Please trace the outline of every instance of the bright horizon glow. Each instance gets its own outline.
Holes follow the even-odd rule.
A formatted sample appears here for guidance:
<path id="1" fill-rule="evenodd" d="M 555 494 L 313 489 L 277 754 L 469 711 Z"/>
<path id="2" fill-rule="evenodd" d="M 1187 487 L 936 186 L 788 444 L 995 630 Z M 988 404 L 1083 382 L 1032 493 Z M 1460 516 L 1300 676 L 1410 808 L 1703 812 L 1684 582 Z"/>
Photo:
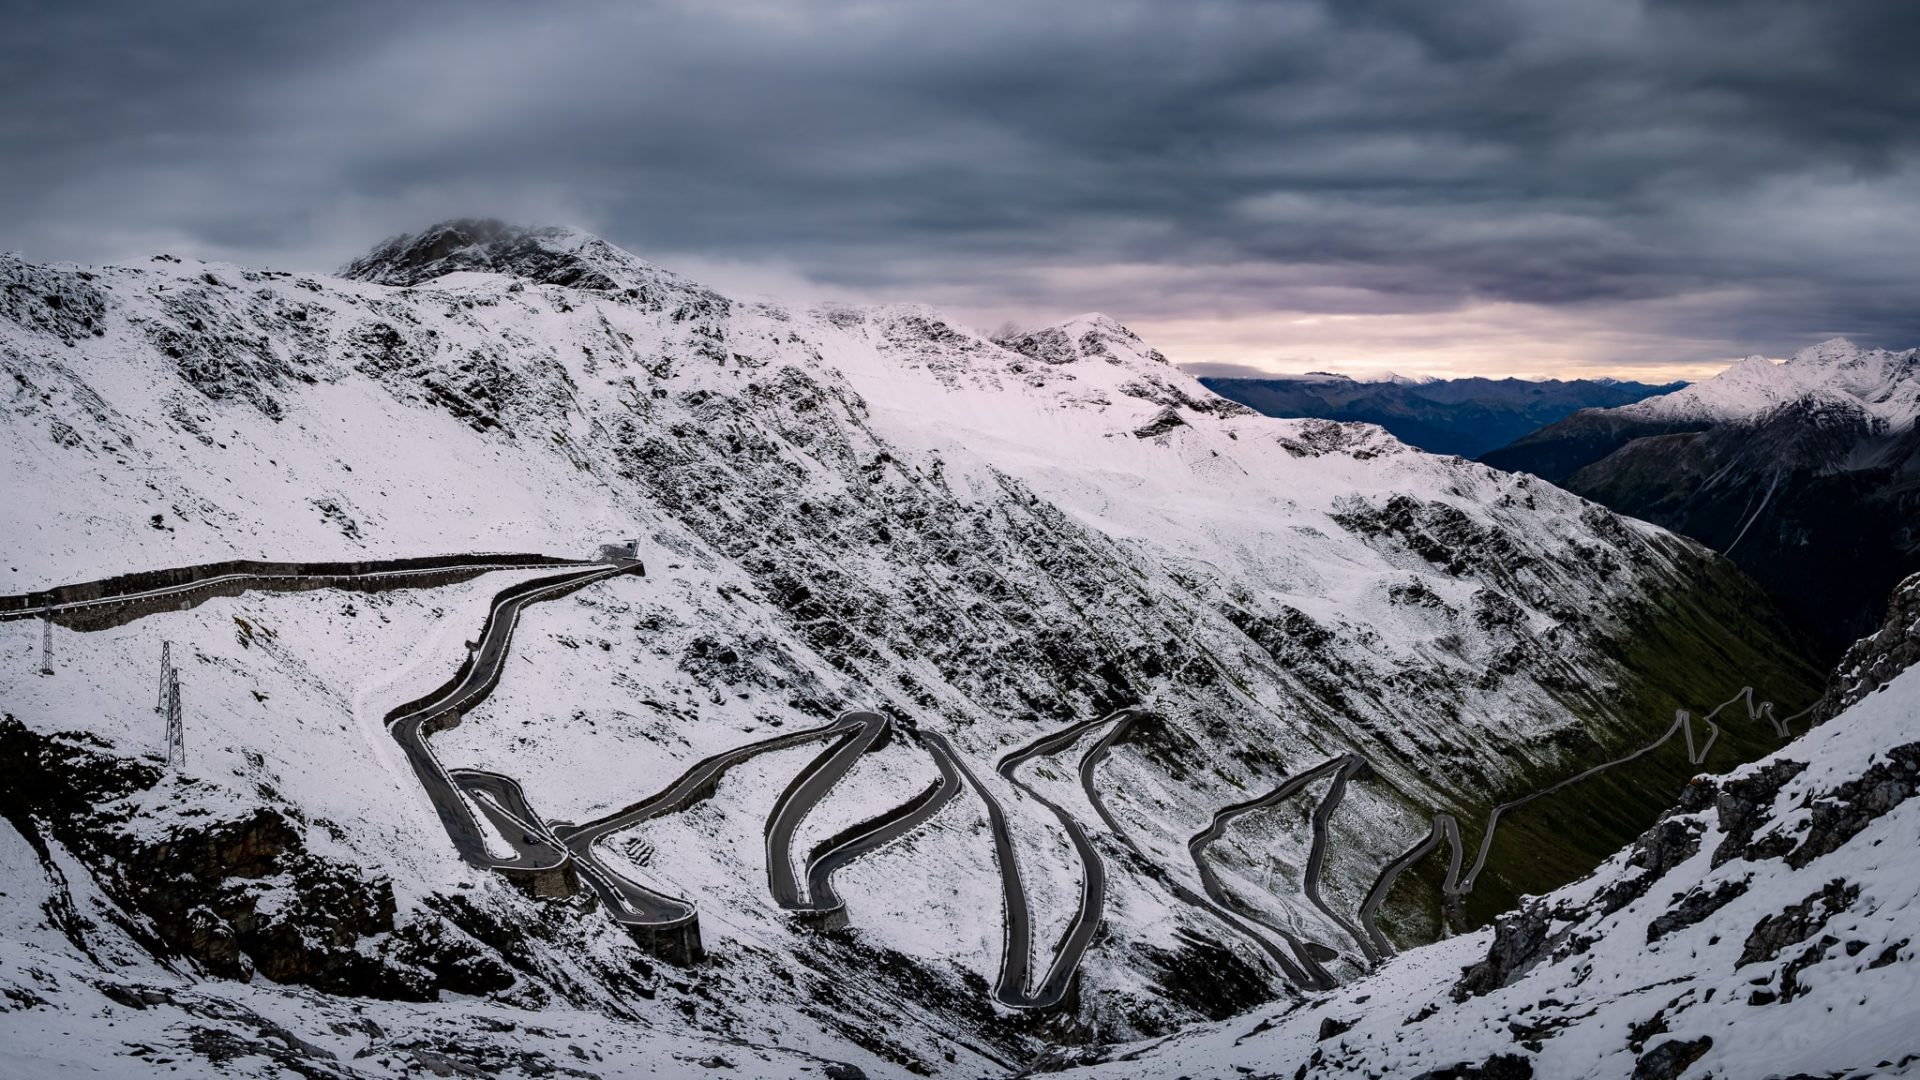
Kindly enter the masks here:
<path id="1" fill-rule="evenodd" d="M 1385 377 L 1572 379 L 1606 377 L 1650 383 L 1697 381 L 1717 374 L 1752 352 L 1736 342 L 1683 339 L 1598 325 L 1554 311 L 1510 305 L 1489 305 L 1457 312 L 1316 316 L 1284 315 L 1235 319 L 1141 320 L 1128 325 L 1192 374 L 1256 378 L 1324 371 L 1365 379 Z"/>
<path id="2" fill-rule="evenodd" d="M 985 334 L 1008 323 L 1024 329 L 1053 325 L 1082 312 L 1100 311 L 1129 327 L 1178 366 L 1198 376 L 1262 378 L 1325 371 L 1366 379 L 1395 374 L 1407 377 L 1561 379 L 1608 377 L 1653 384 L 1709 378 L 1747 356 L 1768 353 L 1756 343 L 1690 336 L 1680 329 L 1703 304 L 1740 302 L 1746 296 L 1732 292 L 1655 304 L 1598 307 L 1582 310 L 1503 302 L 1475 304 L 1455 310 L 1404 312 L 1277 311 L 1250 314 L 1220 306 L 1187 317 L 1172 310 L 1129 312 L 1124 305 L 1154 273 L 1170 286 L 1169 308 L 1187 299 L 1179 272 L 1147 267 L 1111 267 L 1054 276 L 1042 292 L 1069 300 L 1010 311 L 969 288 L 930 284 L 875 290 L 850 290 L 817 283 L 792 265 L 709 259 L 686 251 L 660 257 L 656 263 L 739 299 L 760 299 L 796 308 L 830 301 L 854 305 L 922 302 Z M 1815 330 L 1791 348 L 1809 346 L 1846 332 Z"/>

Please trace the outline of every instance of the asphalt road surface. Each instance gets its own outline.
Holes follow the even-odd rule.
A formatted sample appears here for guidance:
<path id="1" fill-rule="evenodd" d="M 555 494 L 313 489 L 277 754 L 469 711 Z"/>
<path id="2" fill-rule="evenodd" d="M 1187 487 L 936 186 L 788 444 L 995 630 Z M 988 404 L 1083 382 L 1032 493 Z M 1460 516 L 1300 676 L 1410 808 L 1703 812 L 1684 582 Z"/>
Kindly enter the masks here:
<path id="1" fill-rule="evenodd" d="M 553 839 L 542 830 L 533 840 L 518 840 L 528 830 L 517 826 L 500 833 L 515 850 L 515 855 L 503 859 L 489 851 L 484 828 L 475 817 L 463 789 L 436 758 L 426 740 L 431 729 L 456 724 L 461 714 L 482 702 L 497 684 L 521 613 L 530 604 L 552 599 L 617 575 L 644 571 L 637 561 L 597 566 L 516 584 L 496 595 L 475 648 L 454 678 L 428 695 L 393 709 L 386 717 L 387 728 L 400 745 L 461 857 L 474 866 L 506 870 L 555 868 L 566 860 L 550 860 Z M 497 809 L 504 809 L 501 798 L 517 799 L 519 808 L 530 815 L 516 783 L 507 797 L 505 784 L 482 779 L 492 774 L 470 772 L 483 796 Z"/>
<path id="2" fill-rule="evenodd" d="M 1081 863 L 1082 877 L 1079 903 L 1055 952 L 1055 960 L 1030 996 L 1030 1007 L 1045 1008 L 1063 1001 L 1087 949 L 1091 944 L 1103 920 L 1107 877 L 1105 863 L 1080 823 L 1069 812 L 1017 778 L 1018 767 L 1035 757 L 1057 753 L 1074 745 L 1087 731 L 1109 723 L 1119 724 L 1116 716 L 1079 722 L 1004 756 L 995 768 L 1001 777 L 1050 810 L 1067 833 Z M 1016 887 L 1008 893 L 1010 899 L 1018 895 L 1024 908 L 1024 892 L 1017 888 L 1018 863 L 1002 866 L 1003 876 L 1010 870 L 1016 878 Z M 1021 965 L 1030 971 L 1032 962 L 1030 957 Z"/>
<path id="3" fill-rule="evenodd" d="M 0 622 L 39 617 L 91 629 L 133 621 L 146 615 L 189 608 L 211 597 L 255 591 L 292 591 L 328 587 L 352 589 L 436 587 L 496 570 L 587 566 L 593 563 L 531 554 L 476 554 L 351 562 L 307 563 L 236 560 L 116 576 L 20 595 L 0 596 Z"/>
<path id="4" fill-rule="evenodd" d="M 803 910 L 823 913 L 844 909 L 844 903 L 832 887 L 832 876 L 840 868 L 909 834 L 931 819 L 961 790 L 963 783 L 952 761 L 941 755 L 932 755 L 940 771 L 940 777 L 914 799 L 848 829 L 816 846 L 808 857 L 806 873 L 811 900 Z"/>
<path id="5" fill-rule="evenodd" d="M 581 864 L 592 869 L 587 878 L 616 920 L 632 925 L 661 926 L 678 924 L 694 917 L 697 909 L 690 901 L 651 890 L 606 868 L 595 853 L 595 846 L 608 836 L 684 810 L 712 796 L 724 772 L 758 755 L 813 740 L 859 732 L 867 727 L 870 713 L 848 713 L 830 724 L 784 734 L 712 755 L 694 764 L 667 788 L 623 809 L 584 824 L 553 823 L 553 832 Z"/>
<path id="6" fill-rule="evenodd" d="M 1192 836 L 1187 844 L 1206 893 L 1220 906 L 1235 906 L 1205 857 L 1206 849 L 1221 837 L 1230 821 L 1247 813 L 1278 804 L 1323 777 L 1334 775 L 1335 783 L 1329 794 L 1335 804 L 1344 792 L 1344 779 L 1367 767 L 1364 759 L 1356 753 L 1334 758 L 1290 777 L 1264 795 L 1217 810 L 1208 828 Z M 1330 948 L 1301 938 L 1291 930 L 1251 910 L 1241 911 L 1248 918 L 1283 938 L 1308 980 L 1301 985 L 1317 990 L 1330 988 L 1337 983 L 1322 963 L 1338 956 Z M 1324 860 L 1327 815 L 1315 811 L 1313 839 L 1303 886 L 1310 886 L 1309 899 L 1317 893 L 1317 875 Z"/>

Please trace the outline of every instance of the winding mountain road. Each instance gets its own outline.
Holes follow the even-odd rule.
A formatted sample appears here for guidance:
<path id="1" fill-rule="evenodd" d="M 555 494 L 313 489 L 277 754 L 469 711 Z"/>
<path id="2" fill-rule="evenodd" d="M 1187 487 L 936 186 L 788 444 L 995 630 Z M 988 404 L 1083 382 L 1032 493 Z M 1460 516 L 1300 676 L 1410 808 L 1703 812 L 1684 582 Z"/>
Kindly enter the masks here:
<path id="1" fill-rule="evenodd" d="M 1066 831 L 1083 867 L 1079 902 L 1054 953 L 1054 960 L 1030 994 L 1026 986 L 1034 966 L 1030 913 L 1011 842 L 1004 845 L 1007 856 L 1000 866 L 1010 926 L 1001 977 L 1001 1000 L 1028 1008 L 1050 1008 L 1066 998 L 1080 963 L 1098 931 L 1103 917 L 1107 878 L 1105 864 L 1082 826 L 1070 813 L 1018 778 L 1019 766 L 1036 757 L 1054 754 L 1072 746 L 1088 731 L 1115 719 L 1108 717 L 1078 722 L 1003 756 L 996 766 L 998 775 L 1031 798 L 1047 807 Z M 991 814 L 997 830 L 1005 828 L 1003 815 Z M 975 783 L 984 798 L 992 800 L 991 794 Z M 996 835 L 996 852 L 1003 847 Z"/>
<path id="2" fill-rule="evenodd" d="M 801 893 L 792 858 L 793 838 L 801 822 L 863 755 L 879 749 L 892 728 L 886 717 L 873 712 L 855 712 L 842 718 L 863 725 L 843 737 L 841 743 L 820 755 L 789 784 L 770 813 L 765 833 L 770 894 L 783 909 L 820 919 L 824 925 L 845 925 L 845 902 L 832 887 L 832 877 L 839 869 L 912 833 L 938 813 L 962 787 L 959 773 L 950 761 L 932 754 L 941 776 L 915 797 L 879 814 L 850 825 L 813 847 L 805 861 L 806 896 Z"/>
<path id="3" fill-rule="evenodd" d="M 1435 812 L 1431 831 L 1415 845 L 1386 864 L 1360 908 L 1360 918 L 1368 940 L 1384 954 L 1393 951 L 1374 921 L 1380 906 L 1402 873 L 1444 841 L 1450 846 L 1449 865 L 1441 889 L 1448 910 L 1457 912 L 1487 863 L 1499 823 L 1506 813 L 1621 765 L 1627 764 L 1660 748 L 1678 734 L 1683 735 L 1689 764 L 1702 765 L 1722 730 L 1716 720 L 1720 713 L 1735 702 L 1745 702 L 1749 722 L 1766 719 L 1779 737 L 1788 738 L 1790 722 L 1811 710 L 1812 706 L 1783 719 L 1776 716 L 1772 701 L 1756 701 L 1751 685 L 1698 718 L 1709 729 L 1706 739 L 1696 747 L 1692 715 L 1687 709 L 1676 710 L 1675 719 L 1658 738 L 1631 753 L 1612 759 L 1521 797 L 1496 805 L 1490 812 L 1472 865 L 1462 874 L 1463 849 L 1457 819 L 1447 812 Z"/>
<path id="4" fill-rule="evenodd" d="M 489 851 L 484 828 L 473 814 L 467 791 L 480 793 L 487 817 L 500 820 L 496 812 L 532 814 L 516 783 L 499 775 L 471 769 L 463 772 L 472 788 L 462 785 L 440 762 L 428 744 L 427 735 L 458 724 L 463 713 L 483 701 L 498 683 L 521 613 L 529 604 L 549 600 L 617 575 L 645 571 L 638 561 L 601 565 L 519 583 L 495 595 L 476 646 L 451 680 L 425 696 L 399 706 L 386 714 L 385 725 L 402 749 L 459 854 L 471 865 L 507 872 L 557 869 L 567 860 L 544 829 L 523 821 L 498 833 L 514 848 L 514 855 L 503 859 Z"/>
<path id="5" fill-rule="evenodd" d="M 1205 857 L 1207 848 L 1221 838 L 1230 821 L 1253 811 L 1274 806 L 1326 776 L 1334 776 L 1335 783 L 1315 811 L 1312 821 L 1312 842 L 1303 881 L 1303 890 L 1318 908 L 1341 923 L 1318 897 L 1318 875 L 1324 863 L 1328 818 L 1343 795 L 1347 778 L 1367 768 L 1364 757 L 1347 753 L 1289 777 L 1266 794 L 1225 807 L 1216 812 L 1208 827 L 1193 835 L 1188 842 L 1190 855 L 1209 897 L 1222 906 L 1235 906 Z M 1243 915 L 1283 938 L 1308 980 L 1304 985 L 1311 989 L 1329 989 L 1337 983 L 1322 965 L 1335 957 L 1320 955 L 1326 947 L 1302 939 L 1290 929 L 1254 911 L 1243 909 Z"/>
<path id="6" fill-rule="evenodd" d="M 895 808 L 850 827 L 820 843 L 810 852 L 807 863 L 808 888 L 812 899 L 807 910 L 824 913 L 844 909 L 844 903 L 832 887 L 832 877 L 840 868 L 909 834 L 934 817 L 962 789 L 963 783 L 955 764 L 946 756 L 930 754 L 940 771 L 940 777 L 919 795 Z"/>
<path id="7" fill-rule="evenodd" d="M 847 774 L 862 756 L 876 749 L 890 728 L 886 717 L 871 712 L 849 712 L 840 721 L 854 725 L 838 742 L 811 761 L 784 789 L 769 814 L 764 832 L 769 890 L 778 905 L 789 910 L 814 910 L 801 890 L 792 855 L 793 840 L 800 824 L 831 788 Z"/>
<path id="8" fill-rule="evenodd" d="M 870 712 L 850 712 L 825 725 L 790 732 L 716 753 L 695 763 L 666 788 L 620 810 L 585 824 L 553 823 L 554 833 L 575 858 L 595 869 L 587 877 L 617 920 L 632 926 L 672 927 L 694 917 L 695 908 L 692 902 L 648 889 L 606 868 L 595 853 L 595 846 L 611 835 L 690 808 L 714 795 L 718 782 L 728 770 L 762 754 L 825 738 L 844 737 L 828 755 L 856 746 L 861 753 L 875 742 L 888 723 L 885 718 Z M 770 853 L 776 828 L 790 835 L 813 802 L 787 799 L 785 809 L 778 803 L 767 827 Z M 819 768 L 801 774 L 819 780 Z M 769 875 L 772 880 L 776 860 L 769 856 Z M 821 793 L 838 778 L 827 779 Z"/>
<path id="9" fill-rule="evenodd" d="M 43 618 L 88 631 L 124 624 L 157 612 L 187 609 L 213 597 L 238 595 L 252 591 L 303 591 L 328 587 L 363 591 L 437 587 L 499 570 L 593 566 L 593 562 L 532 554 L 510 553 L 418 557 L 350 562 L 285 562 L 233 560 L 126 574 L 24 594 L 0 597 L 0 621 Z"/>
<path id="10" fill-rule="evenodd" d="M 1161 875 L 1160 879 L 1176 898 L 1196 909 L 1206 912 L 1255 947 L 1273 963 L 1290 983 L 1300 986 L 1310 985 L 1310 976 L 1285 950 L 1223 903 L 1171 877 Z M 1123 740 L 1141 715 L 1137 709 L 1125 709 L 1116 714 L 1118 721 L 1113 729 L 1083 756 L 1080 766 L 1081 784 L 1095 811 L 1115 839 L 1145 868 L 1156 864 L 1139 846 L 1107 806 L 1094 781 L 1096 767 L 1109 756 L 1113 747 Z"/>
<path id="11" fill-rule="evenodd" d="M 941 733 L 903 732 L 929 754 L 941 775 L 917 795 L 819 841 L 796 868 L 793 845 L 802 823 L 864 756 L 883 747 L 896 729 L 880 712 L 851 711 L 824 725 L 776 735 L 699 760 L 665 789 L 584 825 L 541 820 L 517 780 L 485 769 L 446 769 L 432 752 L 428 736 L 455 725 L 497 687 L 523 610 L 621 575 L 646 573 L 639 560 L 606 549 L 596 562 L 527 554 L 443 556 L 350 563 L 279 563 L 239 560 L 131 574 L 0 599 L 0 620 L 43 619 L 90 631 L 244 592 L 343 588 L 363 591 L 440 586 L 495 571 L 552 568 L 557 573 L 511 585 L 494 596 L 477 642 L 453 678 L 432 692 L 392 709 L 385 718 L 462 860 L 547 890 L 567 891 L 564 876 L 576 872 L 634 937 L 666 959 L 689 964 L 701 956 L 696 905 L 631 880 L 601 859 L 596 846 L 610 836 L 711 799 L 725 772 L 759 755 L 817 740 L 832 741 L 782 789 L 764 825 L 768 891 L 777 906 L 830 928 L 846 925 L 845 903 L 832 887 L 837 870 L 920 829 L 968 787 L 986 808 L 1003 897 L 1003 948 L 993 997 L 1007 1007 L 1044 1011 L 1070 1001 L 1076 974 L 1104 919 L 1108 870 L 1095 842 L 1074 814 L 1020 778 L 1021 767 L 1037 758 L 1062 753 L 1106 725 L 1078 762 L 1078 783 L 1110 836 L 1145 867 L 1153 864 L 1105 803 L 1095 779 L 1098 768 L 1142 716 L 1132 708 L 1066 726 L 1000 757 L 995 772 L 1017 791 L 1046 807 L 1066 833 L 1082 866 L 1079 900 L 1043 972 L 1035 956 L 1030 906 L 1007 813 L 995 795 Z M 1459 823 L 1451 813 L 1436 812 L 1427 835 L 1383 866 L 1352 921 L 1334 909 L 1320 893 L 1331 820 L 1353 779 L 1371 775 L 1360 754 L 1342 754 L 1294 775 L 1261 796 L 1221 808 L 1187 845 L 1202 891 L 1160 874 L 1176 898 L 1208 913 L 1259 948 L 1290 982 L 1307 989 L 1328 989 L 1336 982 L 1324 966 L 1340 954 L 1240 905 L 1224 888 L 1206 855 L 1236 817 L 1278 804 L 1324 778 L 1332 781 L 1311 815 L 1311 843 L 1300 886 L 1308 902 L 1357 944 L 1369 965 L 1395 951 L 1375 919 L 1402 874 L 1445 843 L 1450 856 L 1441 892 L 1454 911 L 1482 873 L 1503 815 L 1684 738 L 1689 763 L 1702 764 L 1721 734 L 1715 718 L 1735 702 L 1745 701 L 1749 721 L 1767 720 L 1782 738 L 1797 715 L 1782 719 L 1748 687 L 1699 718 L 1709 730 L 1696 746 L 1692 714 L 1682 709 L 1662 735 L 1643 747 L 1492 808 L 1472 864 L 1465 868 Z"/>

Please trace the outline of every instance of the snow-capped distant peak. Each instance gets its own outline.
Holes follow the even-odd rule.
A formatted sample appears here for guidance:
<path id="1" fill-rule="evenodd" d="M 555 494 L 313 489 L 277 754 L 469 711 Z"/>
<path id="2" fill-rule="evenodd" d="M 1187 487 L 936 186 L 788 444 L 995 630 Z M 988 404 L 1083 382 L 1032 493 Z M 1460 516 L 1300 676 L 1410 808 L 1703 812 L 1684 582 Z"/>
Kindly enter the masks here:
<path id="1" fill-rule="evenodd" d="M 1787 403 L 1811 397 L 1830 399 L 1857 399 L 1865 408 L 1898 427 L 1912 422 L 1920 372 L 1920 349 L 1896 353 L 1878 349 L 1863 350 L 1845 338 L 1834 338 L 1800 351 L 1783 364 L 1760 355 L 1747 356 L 1713 378 L 1675 392 L 1622 407 L 1619 412 L 1645 419 L 1672 421 L 1725 421 L 1752 418 Z"/>

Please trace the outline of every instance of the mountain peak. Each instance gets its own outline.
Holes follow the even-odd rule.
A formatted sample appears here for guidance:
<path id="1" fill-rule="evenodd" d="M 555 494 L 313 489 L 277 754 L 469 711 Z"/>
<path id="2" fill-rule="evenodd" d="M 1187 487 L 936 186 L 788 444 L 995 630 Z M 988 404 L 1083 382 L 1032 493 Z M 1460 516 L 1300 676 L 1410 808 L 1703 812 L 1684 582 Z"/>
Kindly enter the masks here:
<path id="1" fill-rule="evenodd" d="M 412 286 L 460 271 L 506 274 L 538 283 L 605 291 L 626 288 L 637 279 L 658 278 L 660 272 L 633 255 L 590 234 L 567 227 L 514 225 L 494 219 L 455 219 L 438 223 L 419 232 L 391 237 L 342 269 L 339 276 L 383 285 Z"/>
<path id="2" fill-rule="evenodd" d="M 1765 355 L 1755 354 L 1748 356 L 1737 362 L 1721 373 L 1720 378 L 1733 378 L 1770 375 L 1777 369 L 1777 365 Z"/>
<path id="3" fill-rule="evenodd" d="M 1111 317 L 1099 312 L 1091 312 L 1075 316 L 1060 323 L 1025 332 L 998 340 L 997 344 L 1050 364 L 1066 364 L 1091 359 L 1099 359 L 1113 364 L 1139 366 L 1167 365 L 1169 361 L 1165 355 L 1147 345 L 1138 335 Z"/>
<path id="4" fill-rule="evenodd" d="M 1858 347 L 1846 337 L 1835 336 L 1803 350 L 1794 355 L 1790 362 L 1797 364 L 1807 364 L 1824 365 L 1851 358 L 1859 353 Z"/>

